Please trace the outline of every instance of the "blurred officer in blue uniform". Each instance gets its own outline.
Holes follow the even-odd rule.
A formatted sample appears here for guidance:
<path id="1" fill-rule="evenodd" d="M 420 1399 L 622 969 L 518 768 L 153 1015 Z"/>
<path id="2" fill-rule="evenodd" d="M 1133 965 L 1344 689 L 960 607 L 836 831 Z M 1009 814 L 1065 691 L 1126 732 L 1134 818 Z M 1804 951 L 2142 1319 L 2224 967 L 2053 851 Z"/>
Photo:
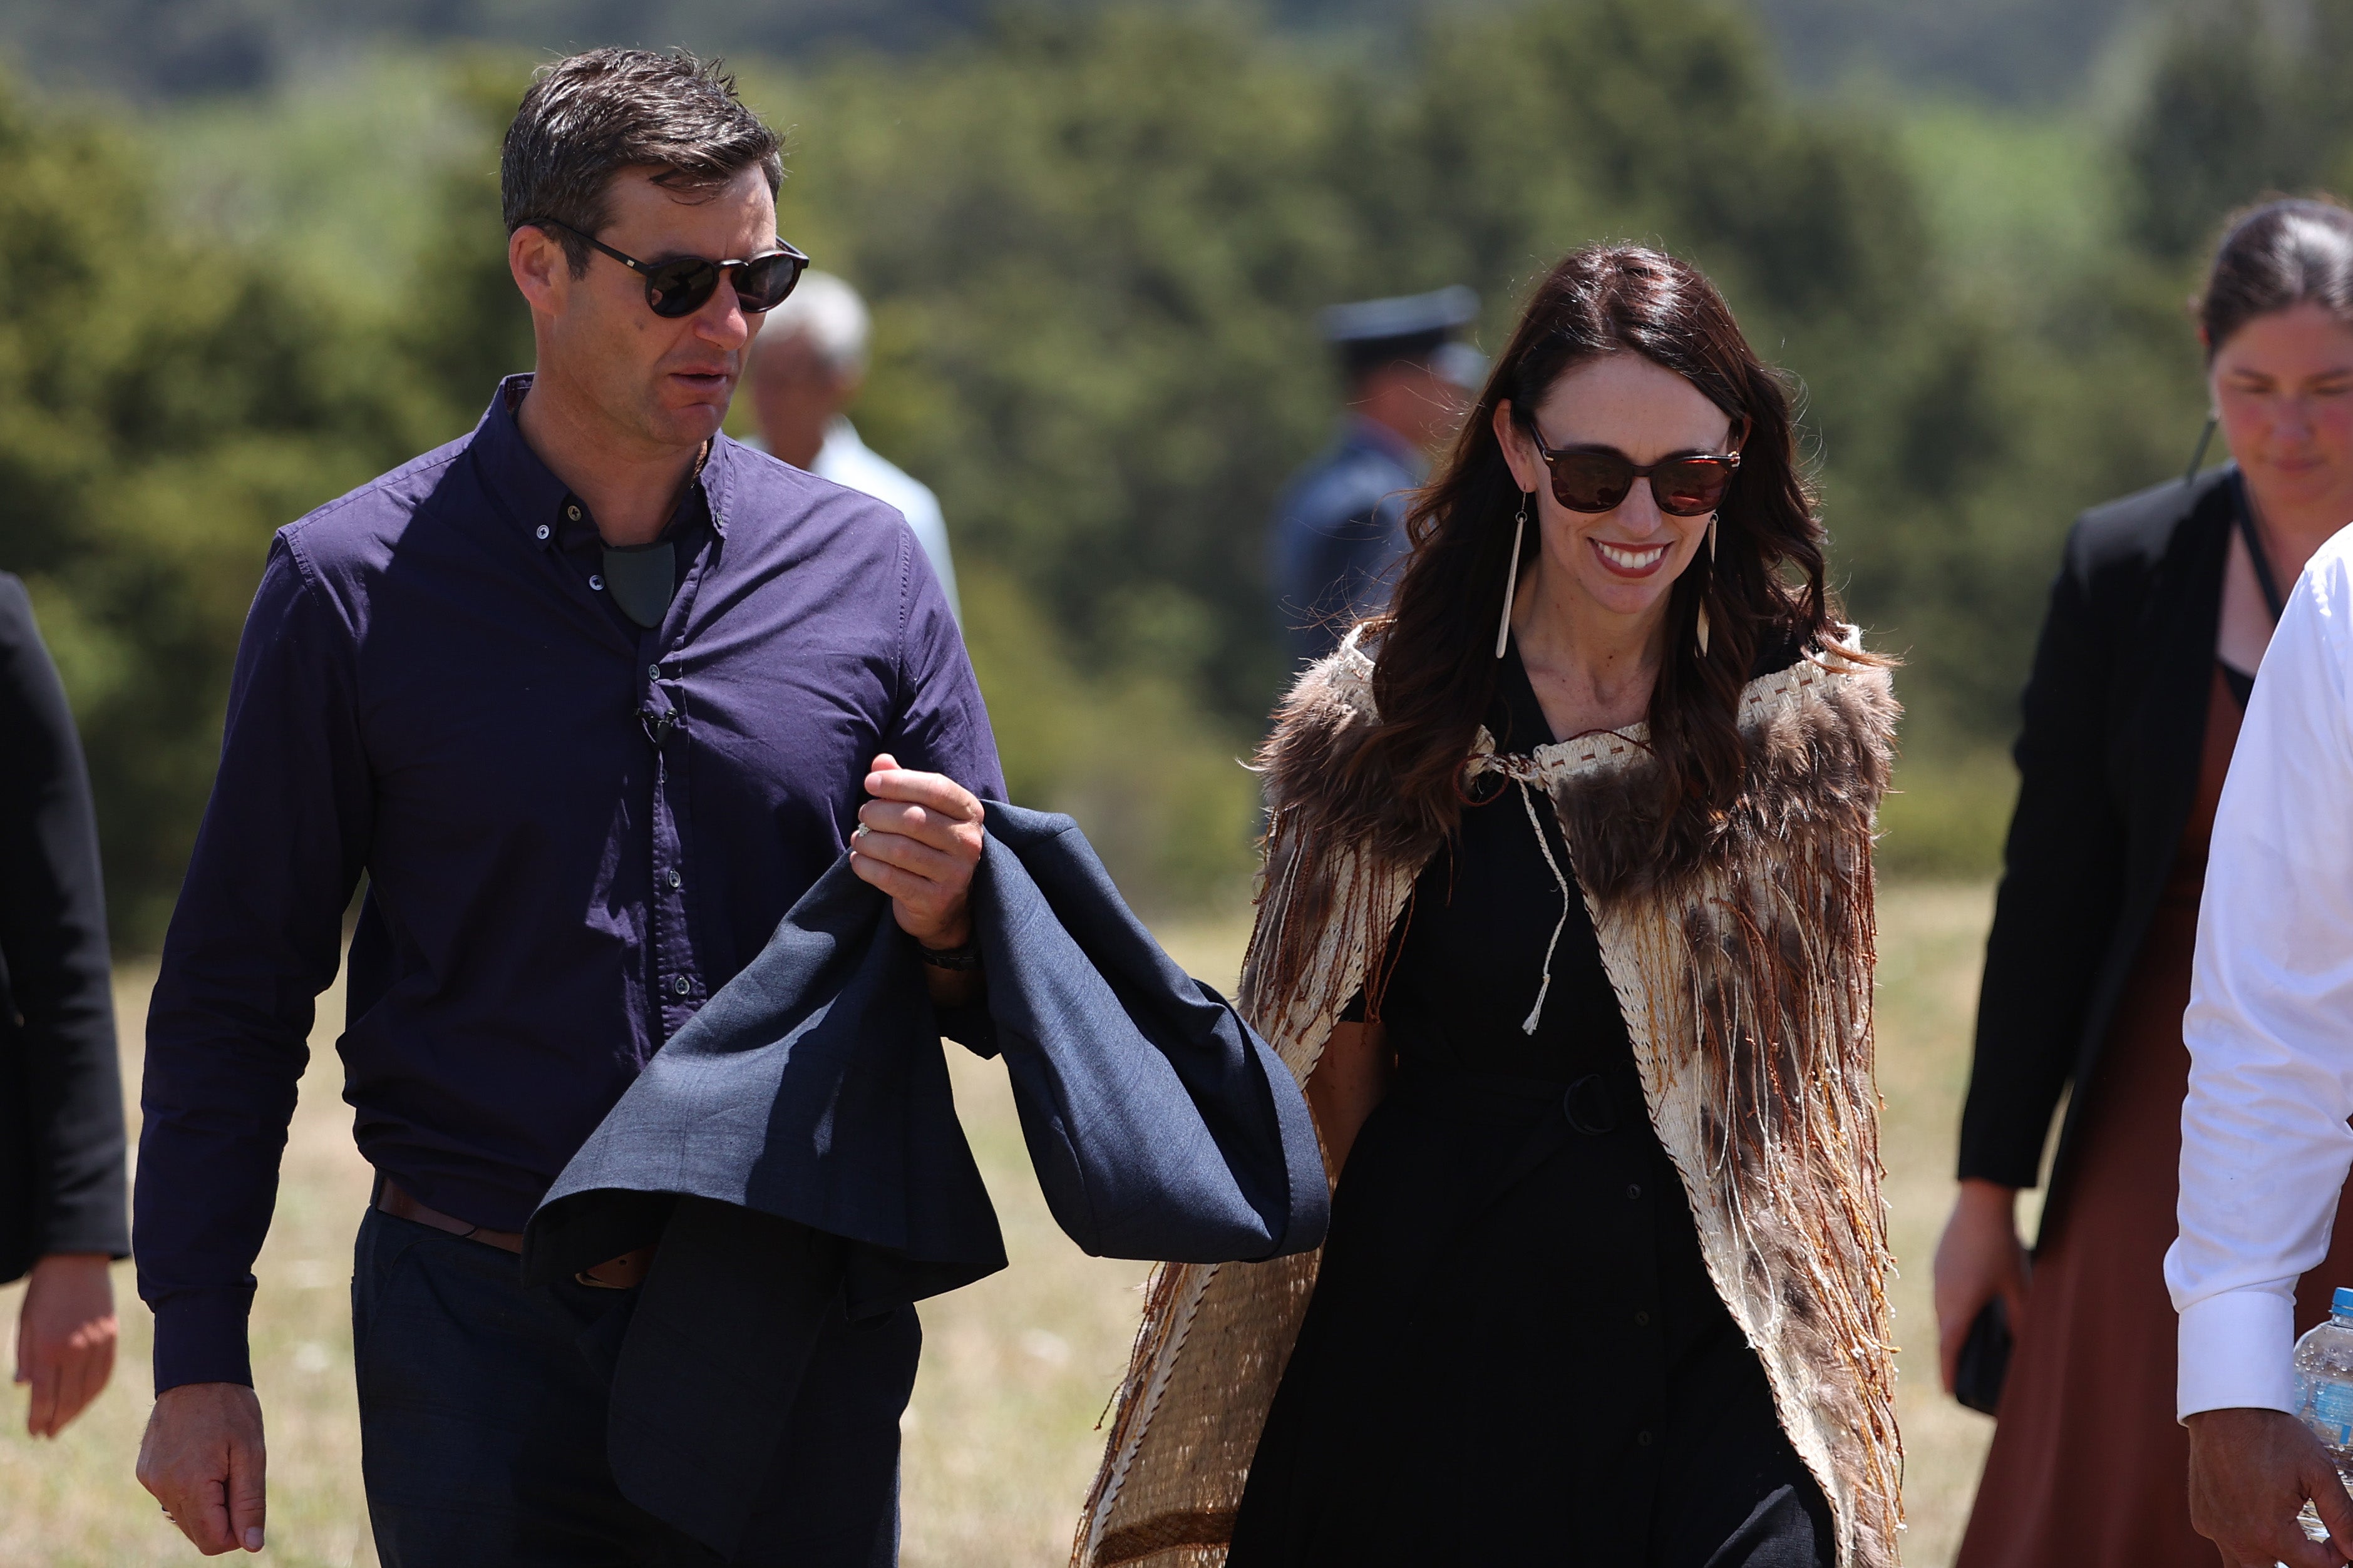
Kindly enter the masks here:
<path id="1" fill-rule="evenodd" d="M 1324 336 L 1336 349 L 1346 384 L 1347 419 L 1335 444 L 1292 479 L 1278 503 L 1271 544 L 1271 571 L 1287 649 L 1296 661 L 1314 660 L 1332 651 L 1352 620 L 1382 608 L 1393 585 L 1393 570 L 1406 550 L 1405 521 L 1412 491 L 1424 481 L 1430 459 L 1451 439 L 1485 370 L 1485 360 L 1460 336 L 1475 319 L 1479 300 L 1469 288 L 1457 286 L 1424 294 L 1333 306 L 1320 316 Z"/>

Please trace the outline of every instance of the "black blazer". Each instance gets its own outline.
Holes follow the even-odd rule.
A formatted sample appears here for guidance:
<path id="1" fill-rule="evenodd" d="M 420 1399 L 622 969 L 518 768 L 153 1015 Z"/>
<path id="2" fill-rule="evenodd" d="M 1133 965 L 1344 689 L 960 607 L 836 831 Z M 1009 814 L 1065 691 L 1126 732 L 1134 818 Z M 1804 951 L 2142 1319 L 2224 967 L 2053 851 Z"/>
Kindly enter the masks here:
<path id="1" fill-rule="evenodd" d="M 96 829 L 86 770 L 61 685 L 36 628 L 28 597 L 17 578 L 0 573 L 0 1282 L 21 1277 L 39 1257 L 55 1252 L 100 1252 L 127 1257 L 123 1117 Z"/>
<path id="2" fill-rule="evenodd" d="M 2143 942 L 2194 802 L 2213 674 L 2222 581 L 2236 505 L 2236 468 L 2226 466 L 2185 485 L 2177 480 L 2084 512 L 2070 532 L 2023 700 L 2023 727 L 2014 752 L 2021 779 L 1983 973 L 1971 1079 L 1961 1124 L 1959 1173 L 2020 1188 L 2035 1184 L 2052 1113 L 2063 1089 L 2088 1082 L 2128 974 Z M 2053 1170 L 2054 1190 L 2065 1186 L 2071 1138 L 2086 1101 L 2072 1098 Z"/>

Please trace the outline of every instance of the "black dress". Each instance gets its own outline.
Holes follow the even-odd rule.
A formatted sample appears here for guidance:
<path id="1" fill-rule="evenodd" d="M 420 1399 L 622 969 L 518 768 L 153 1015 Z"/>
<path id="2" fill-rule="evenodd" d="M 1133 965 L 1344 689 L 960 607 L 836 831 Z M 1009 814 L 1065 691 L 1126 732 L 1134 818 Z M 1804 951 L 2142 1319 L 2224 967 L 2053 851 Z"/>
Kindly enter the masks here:
<path id="1" fill-rule="evenodd" d="M 1235 1526 L 1229 1565 L 1485 1563 L 1805 1568 L 1836 1560 L 1828 1508 L 1778 1425 L 1763 1370 L 1709 1282 L 1680 1178 L 1651 1126 L 1628 1033 L 1581 897 L 1570 899 L 1537 1031 L 1524 1033 L 1564 899 L 1534 835 L 1541 829 L 1565 871 L 1571 864 L 1547 802 L 1533 825 L 1515 784 L 1465 808 L 1456 842 L 1432 858 L 1409 903 L 1382 1015 L 1399 1068 L 1390 1090 L 1362 1128 L 1342 1175 L 1315 1292 L 1264 1428 Z M 1552 739 L 1514 648 L 1490 724 L 1504 751 L 1525 751 Z"/>

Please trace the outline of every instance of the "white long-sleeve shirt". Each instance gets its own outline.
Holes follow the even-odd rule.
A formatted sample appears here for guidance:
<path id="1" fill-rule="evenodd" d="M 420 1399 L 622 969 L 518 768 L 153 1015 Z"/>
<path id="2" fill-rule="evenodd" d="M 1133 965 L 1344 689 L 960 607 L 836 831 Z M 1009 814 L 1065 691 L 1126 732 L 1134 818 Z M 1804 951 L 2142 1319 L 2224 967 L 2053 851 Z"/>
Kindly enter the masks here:
<path id="1" fill-rule="evenodd" d="M 2235 1406 L 2295 1410 L 2292 1360 L 2294 1294 L 2298 1279 L 2326 1258 L 2353 1145 L 2353 529 L 2326 543 L 2307 565 L 2265 654 L 2220 804 L 2206 871 L 2185 1037 L 2193 1061 L 2183 1120 L 2178 1238 L 2166 1258 L 2166 1279 L 2179 1319 L 2178 1414 Z"/>

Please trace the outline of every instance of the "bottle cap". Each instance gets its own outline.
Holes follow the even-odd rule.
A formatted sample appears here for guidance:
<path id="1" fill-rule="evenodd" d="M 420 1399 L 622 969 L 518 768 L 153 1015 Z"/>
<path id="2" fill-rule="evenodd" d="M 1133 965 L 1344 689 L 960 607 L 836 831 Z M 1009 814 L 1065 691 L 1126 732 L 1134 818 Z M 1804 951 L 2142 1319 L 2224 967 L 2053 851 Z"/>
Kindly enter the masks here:
<path id="1" fill-rule="evenodd" d="M 2334 1291 L 2332 1300 L 2332 1314 L 2353 1316 L 2353 1288 L 2338 1287 Z"/>

